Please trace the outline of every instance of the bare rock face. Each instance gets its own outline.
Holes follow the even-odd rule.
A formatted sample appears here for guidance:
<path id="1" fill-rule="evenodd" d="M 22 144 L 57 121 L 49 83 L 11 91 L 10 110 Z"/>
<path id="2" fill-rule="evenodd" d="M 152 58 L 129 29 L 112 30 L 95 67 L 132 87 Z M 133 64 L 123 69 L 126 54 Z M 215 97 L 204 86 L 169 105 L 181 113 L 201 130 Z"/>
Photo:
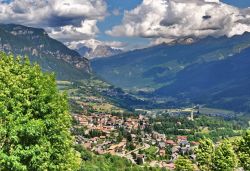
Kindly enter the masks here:
<path id="1" fill-rule="evenodd" d="M 76 50 L 83 56 L 86 57 L 86 58 L 92 60 L 90 59 L 100 58 L 109 57 L 115 55 L 117 55 L 123 52 L 121 49 L 116 49 L 109 46 L 103 45 L 99 45 L 93 48 L 91 47 L 86 47 L 84 46 Z"/>
<path id="2" fill-rule="evenodd" d="M 99 45 L 99 47 L 98 45 L 95 49 L 91 49 L 91 51 L 85 56 L 89 59 L 99 58 L 103 57 L 107 57 L 115 55 L 122 53 L 122 50 L 118 49 L 111 48 L 113 47 Z"/>
<path id="3" fill-rule="evenodd" d="M 58 79 L 83 79 L 91 73 L 91 70 L 88 59 L 84 58 L 77 52 L 69 48 L 60 42 L 49 37 L 47 33 L 43 29 L 27 27 L 19 25 L 9 24 L 8 25 L 0 24 L 0 50 L 9 53 L 13 53 L 14 55 L 29 56 L 31 61 L 37 63 L 41 66 L 44 71 L 55 72 Z"/>

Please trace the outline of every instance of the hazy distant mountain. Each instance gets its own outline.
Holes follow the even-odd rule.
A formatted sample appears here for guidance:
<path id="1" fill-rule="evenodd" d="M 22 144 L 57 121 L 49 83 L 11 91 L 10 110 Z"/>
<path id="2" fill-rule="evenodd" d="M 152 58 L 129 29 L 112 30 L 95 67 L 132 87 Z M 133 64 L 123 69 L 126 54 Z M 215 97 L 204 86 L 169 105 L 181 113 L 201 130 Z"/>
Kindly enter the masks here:
<path id="1" fill-rule="evenodd" d="M 237 111 L 250 111 L 250 58 L 250 33 L 246 33 L 241 36 L 235 36 L 231 38 L 224 37 L 216 38 L 209 37 L 205 39 L 196 41 L 192 44 L 186 43 L 169 45 L 163 44 L 153 47 L 129 52 L 103 59 L 96 59 L 92 61 L 93 70 L 106 80 L 118 86 L 129 88 L 152 88 L 156 89 L 149 96 L 172 99 L 172 105 L 182 105 L 194 103 L 205 104 L 209 106 L 227 109 L 231 109 Z"/>
<path id="2" fill-rule="evenodd" d="M 240 53 L 233 56 L 225 60 L 215 61 L 207 63 L 202 63 L 190 66 L 186 68 L 177 74 L 174 79 L 173 83 L 165 86 L 155 91 L 154 95 L 164 97 L 176 97 L 180 103 L 184 99 L 188 99 L 193 102 L 201 104 L 209 104 L 210 106 L 222 108 L 232 109 L 238 111 L 250 111 L 250 68 L 250 48 L 247 48 Z"/>
<path id="3" fill-rule="evenodd" d="M 185 43 L 171 44 L 163 44 L 148 48 L 127 52 L 106 58 L 96 59 L 91 62 L 94 71 L 106 80 L 118 86 L 126 88 L 134 88 L 132 87 L 141 88 L 149 87 L 158 88 L 170 84 L 174 81 L 177 74 L 192 65 L 195 65 L 203 63 L 208 63 L 213 61 L 224 60 L 234 55 L 239 53 L 244 49 L 250 46 L 250 33 L 247 33 L 241 36 L 235 36 L 231 38 L 223 37 L 218 38 L 208 37 L 204 39 L 194 41 L 194 43 L 191 43 L 192 39 L 185 40 Z"/>
<path id="4" fill-rule="evenodd" d="M 123 52 L 123 50 L 119 48 L 115 48 L 113 47 L 108 43 L 102 42 L 98 40 L 92 39 L 83 41 L 82 42 L 75 45 L 73 45 L 69 44 L 68 46 L 77 51 L 80 55 L 89 59 L 100 58 L 104 57 L 108 57 L 113 56 L 119 54 Z"/>
<path id="5" fill-rule="evenodd" d="M 78 49 L 77 50 L 81 55 L 89 59 L 99 58 L 112 56 L 115 55 L 119 54 L 123 52 L 121 49 L 116 49 L 109 46 L 103 45 L 98 45 L 94 48 L 89 48 L 85 46 L 81 47 Z"/>
<path id="6" fill-rule="evenodd" d="M 87 53 L 89 53 L 90 50 L 91 52 L 91 48 L 84 46 L 81 47 L 75 50 L 83 57 L 85 57 Z"/>
<path id="7" fill-rule="evenodd" d="M 90 72 L 90 68 L 88 60 L 85 58 L 81 57 L 79 53 L 75 51 L 70 49 L 60 42 L 49 37 L 47 33 L 42 29 L 27 27 L 19 25 L 11 24 L 0 24 L 0 50 L 9 53 L 14 53 L 14 55 L 28 55 L 31 61 L 39 63 L 44 71 L 52 71 L 56 73 L 58 79 L 82 79 L 88 77 Z"/>
<path id="8" fill-rule="evenodd" d="M 102 46 L 101 45 L 97 46 L 95 49 L 91 49 L 86 56 L 86 58 L 91 59 L 103 57 L 107 57 L 119 54 L 123 52 L 121 49 L 117 49 L 107 46 Z"/>

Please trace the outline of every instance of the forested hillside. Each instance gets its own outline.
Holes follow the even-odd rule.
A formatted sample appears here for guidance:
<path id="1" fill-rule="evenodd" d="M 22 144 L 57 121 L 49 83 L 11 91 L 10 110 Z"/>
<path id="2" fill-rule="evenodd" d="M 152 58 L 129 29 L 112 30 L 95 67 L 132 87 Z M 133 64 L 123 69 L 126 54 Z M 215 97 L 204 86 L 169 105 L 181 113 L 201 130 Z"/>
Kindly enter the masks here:
<path id="1" fill-rule="evenodd" d="M 75 51 L 70 49 L 60 42 L 54 39 L 50 38 L 44 29 L 28 27 L 20 25 L 10 24 L 0 24 L 0 50 L 9 53 L 16 55 L 29 56 L 31 62 L 36 62 L 42 67 L 43 71 L 50 72 L 55 72 L 58 79 L 65 80 L 78 80 L 88 78 L 91 71 L 88 60 L 86 58 L 82 57 Z"/>

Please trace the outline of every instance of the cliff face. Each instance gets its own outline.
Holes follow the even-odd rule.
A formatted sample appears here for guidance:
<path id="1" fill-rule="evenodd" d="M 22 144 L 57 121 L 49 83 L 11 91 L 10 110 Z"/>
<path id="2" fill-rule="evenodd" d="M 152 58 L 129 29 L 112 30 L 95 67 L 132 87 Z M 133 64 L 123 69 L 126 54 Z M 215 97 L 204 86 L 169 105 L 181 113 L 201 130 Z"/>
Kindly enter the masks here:
<path id="1" fill-rule="evenodd" d="M 30 60 L 37 63 L 41 66 L 44 71 L 55 72 L 58 79 L 64 79 L 68 80 L 75 79 L 84 79 L 90 75 L 91 71 L 88 59 L 81 57 L 79 53 L 75 51 L 70 49 L 66 46 L 60 42 L 49 37 L 47 33 L 43 29 L 27 27 L 19 25 L 9 24 L 8 25 L 0 24 L 0 51 L 3 51 L 7 53 L 12 53 L 15 55 L 19 55 L 23 56 L 25 55 L 29 56 Z"/>

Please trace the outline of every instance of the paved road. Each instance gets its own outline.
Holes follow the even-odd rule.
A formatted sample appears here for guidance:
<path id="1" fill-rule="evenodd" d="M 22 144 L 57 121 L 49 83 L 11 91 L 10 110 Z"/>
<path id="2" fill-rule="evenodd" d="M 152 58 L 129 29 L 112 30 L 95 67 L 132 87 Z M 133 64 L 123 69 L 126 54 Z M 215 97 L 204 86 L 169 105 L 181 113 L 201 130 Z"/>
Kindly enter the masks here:
<path id="1" fill-rule="evenodd" d="M 131 153 L 136 152 L 140 150 L 144 150 L 149 148 L 151 146 L 149 144 L 145 144 L 141 147 L 139 147 L 133 150 L 128 152 L 128 153 L 120 155 L 122 157 L 124 157 L 131 161 L 131 162 L 135 164 L 136 162 L 134 160 L 132 155 L 131 154 Z"/>
<path id="2" fill-rule="evenodd" d="M 149 148 L 151 146 L 149 144 L 145 144 L 141 147 L 139 147 L 131 151 L 130 151 L 123 156 L 125 156 L 130 154 L 134 152 L 136 152 L 140 150 L 144 150 Z"/>

